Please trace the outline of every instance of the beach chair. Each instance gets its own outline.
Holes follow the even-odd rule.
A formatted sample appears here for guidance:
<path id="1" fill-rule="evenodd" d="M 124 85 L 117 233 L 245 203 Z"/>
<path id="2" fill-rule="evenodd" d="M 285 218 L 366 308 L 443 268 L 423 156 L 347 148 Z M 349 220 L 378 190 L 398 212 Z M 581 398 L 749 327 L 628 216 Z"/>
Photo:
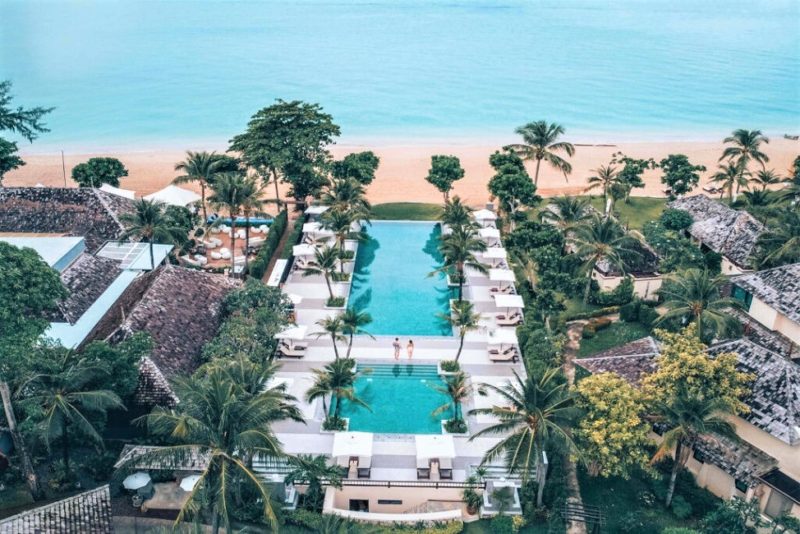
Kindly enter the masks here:
<path id="1" fill-rule="evenodd" d="M 522 324 L 523 319 L 520 314 L 513 314 L 508 317 L 498 316 L 496 319 L 496 325 L 503 327 L 510 327 L 517 326 Z"/>
<path id="2" fill-rule="evenodd" d="M 430 480 L 431 476 L 431 469 L 429 468 L 417 468 L 417 479 L 420 480 Z"/>
<path id="3" fill-rule="evenodd" d="M 506 286 L 501 286 L 503 287 L 494 286 L 490 288 L 490 293 L 495 294 L 515 294 L 516 292 L 513 286 L 510 285 Z"/>
<path id="4" fill-rule="evenodd" d="M 516 362 L 517 358 L 517 352 L 515 348 L 511 346 L 511 348 L 501 351 L 494 349 L 489 349 L 489 357 L 490 361 L 495 362 Z"/>
<path id="5" fill-rule="evenodd" d="M 371 478 L 371 468 L 364 468 L 358 467 L 357 470 L 357 478 L 360 479 L 367 479 Z"/>
<path id="6" fill-rule="evenodd" d="M 453 478 L 453 469 L 449 468 L 440 468 L 439 471 L 439 478 L 442 480 L 452 480 Z"/>

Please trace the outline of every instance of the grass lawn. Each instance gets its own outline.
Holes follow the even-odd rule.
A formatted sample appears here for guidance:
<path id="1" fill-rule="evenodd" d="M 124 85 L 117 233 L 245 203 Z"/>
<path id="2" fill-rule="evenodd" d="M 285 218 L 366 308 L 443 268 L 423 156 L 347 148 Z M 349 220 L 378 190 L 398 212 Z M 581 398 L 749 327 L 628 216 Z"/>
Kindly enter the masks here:
<path id="1" fill-rule="evenodd" d="M 581 339 L 578 354 L 579 358 L 587 357 L 597 352 L 625 344 L 629 342 L 650 335 L 650 330 L 640 323 L 636 322 L 631 323 L 619 321 L 611 324 L 609 327 L 598 331 L 594 338 Z"/>
<path id="2" fill-rule="evenodd" d="M 399 203 L 389 203 L 373 205 L 371 214 L 372 220 L 437 220 L 441 214 L 442 208 L 440 204 L 404 202 Z"/>
<path id="3" fill-rule="evenodd" d="M 6 509 L 17 508 L 32 503 L 33 500 L 30 493 L 24 485 L 20 485 L 18 486 L 7 487 L 5 490 L 0 491 L 0 511 Z M 0 517 L 5 514 L 0 513 Z"/>
<path id="4" fill-rule="evenodd" d="M 584 302 L 583 297 L 572 297 L 564 301 L 566 309 L 562 314 L 563 316 L 568 317 L 581 313 L 591 312 L 600 308 L 600 306 L 593 304 Z"/>
<path id="5" fill-rule="evenodd" d="M 462 530 L 462 534 L 491 534 L 492 532 L 490 519 L 483 519 L 481 520 L 464 524 L 464 529 Z M 540 525 L 527 525 L 521 529 L 520 528 L 519 534 L 547 534 L 548 530 L 547 525 L 544 524 Z"/>
<path id="6" fill-rule="evenodd" d="M 629 205 L 622 200 L 615 202 L 614 210 L 618 215 L 621 221 L 629 224 L 630 229 L 641 230 L 646 222 L 657 219 L 665 208 L 667 200 L 666 198 L 640 197 L 631 197 Z M 591 205 L 601 213 L 604 211 L 603 196 L 596 197 L 591 197 Z"/>

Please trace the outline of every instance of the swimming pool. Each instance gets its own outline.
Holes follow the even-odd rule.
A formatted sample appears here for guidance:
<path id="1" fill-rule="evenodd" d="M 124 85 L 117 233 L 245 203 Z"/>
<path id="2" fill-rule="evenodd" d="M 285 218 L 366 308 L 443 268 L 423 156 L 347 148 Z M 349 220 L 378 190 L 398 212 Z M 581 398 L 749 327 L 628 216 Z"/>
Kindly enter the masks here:
<path id="1" fill-rule="evenodd" d="M 452 292 L 447 285 L 445 275 L 427 275 L 442 265 L 442 258 L 437 249 L 441 230 L 437 222 L 400 222 L 378 221 L 367 227 L 367 239 L 359 243 L 348 306 L 371 314 L 373 322 L 365 328 L 374 335 L 419 336 L 444 336 L 452 334 L 451 328 L 437 315 L 449 312 L 449 301 Z"/>
<path id="2" fill-rule="evenodd" d="M 452 418 L 452 408 L 435 416 L 430 415 L 434 410 L 448 401 L 448 396 L 433 388 L 437 386 L 444 387 L 444 382 L 438 374 L 436 365 L 421 365 L 400 363 L 392 365 L 377 365 L 359 364 L 359 369 L 368 368 L 373 371 L 357 379 L 355 386 L 356 395 L 368 404 L 371 410 L 342 400 L 341 416 L 349 418 L 349 430 L 382 433 L 437 434 L 441 433 L 441 420 Z"/>

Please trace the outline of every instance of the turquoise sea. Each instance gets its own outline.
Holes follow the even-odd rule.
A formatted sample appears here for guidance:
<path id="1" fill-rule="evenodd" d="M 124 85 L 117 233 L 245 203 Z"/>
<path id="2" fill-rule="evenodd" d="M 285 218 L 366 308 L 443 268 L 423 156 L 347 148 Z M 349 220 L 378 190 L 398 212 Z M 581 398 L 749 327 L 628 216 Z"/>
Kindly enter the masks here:
<path id="1" fill-rule="evenodd" d="M 206 142 L 221 144 L 243 128 L 250 114 L 278 98 L 320 102 L 343 128 L 344 140 L 388 138 L 422 139 L 507 137 L 522 122 L 543 118 L 559 122 L 577 136 L 715 137 L 736 127 L 759 128 L 774 134 L 800 131 L 800 2 L 794 0 L 310 0 L 220 1 L 0 0 L 0 78 L 13 80 L 18 103 L 57 106 L 48 122 L 53 131 L 40 139 L 34 149 L 64 147 L 177 146 Z"/>

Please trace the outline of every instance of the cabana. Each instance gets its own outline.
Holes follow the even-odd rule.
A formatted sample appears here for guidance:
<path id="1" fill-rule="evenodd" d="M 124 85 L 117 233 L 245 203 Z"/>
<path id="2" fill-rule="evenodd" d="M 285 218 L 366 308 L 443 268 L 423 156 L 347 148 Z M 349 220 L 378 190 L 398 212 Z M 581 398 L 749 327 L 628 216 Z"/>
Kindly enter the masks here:
<path id="1" fill-rule="evenodd" d="M 135 199 L 135 191 L 131 190 L 122 189 L 117 187 L 112 186 L 109 184 L 103 183 L 99 189 L 110 194 L 133 200 Z"/>
<path id="2" fill-rule="evenodd" d="M 325 205 L 312 205 L 307 208 L 304 213 L 309 216 L 314 217 L 318 217 L 331 208 Z"/>
<path id="3" fill-rule="evenodd" d="M 349 479 L 350 471 L 355 470 L 357 478 L 370 478 L 371 458 L 373 454 L 373 434 L 368 432 L 337 432 L 334 436 L 333 446 L 331 455 L 338 466 L 347 468 L 347 475 Z"/>
<path id="4" fill-rule="evenodd" d="M 184 207 L 197 201 L 201 200 L 201 196 L 195 192 L 172 185 L 169 185 L 161 190 L 144 197 L 144 199 L 151 201 L 160 202 L 170 205 L 180 206 Z"/>
<path id="5" fill-rule="evenodd" d="M 453 479 L 453 469 L 452 462 L 455 457 L 455 449 L 453 437 L 450 435 L 443 435 L 432 434 L 428 435 L 415 435 L 417 479 L 430 479 L 433 474 L 438 474 L 438 479 Z"/>
<path id="6" fill-rule="evenodd" d="M 517 352 L 518 338 L 514 329 L 500 328 L 490 332 L 487 336 L 487 342 L 490 347 L 488 350 L 490 360 L 496 362 L 516 361 L 518 356 Z M 493 346 L 499 348 L 491 348 Z"/>
<path id="7" fill-rule="evenodd" d="M 501 309 L 505 308 L 505 313 L 500 313 L 495 316 L 495 320 L 498 326 L 506 326 L 510 327 L 520 325 L 523 319 L 522 314 L 519 310 L 524 309 L 524 302 L 521 296 L 516 294 L 508 294 L 498 293 L 493 295 L 496 307 Z M 512 308 L 515 311 L 511 312 Z"/>
<path id="8" fill-rule="evenodd" d="M 482 254 L 483 259 L 491 261 L 492 265 L 496 265 L 500 263 L 507 258 L 507 252 L 505 248 L 499 247 L 489 247 Z"/>
<path id="9" fill-rule="evenodd" d="M 509 294 L 515 292 L 514 283 L 516 279 L 513 271 L 509 269 L 489 269 L 489 280 L 498 284 L 490 289 L 491 293 L 496 294 Z"/>
<path id="10" fill-rule="evenodd" d="M 317 249 L 314 245 L 308 244 L 301 244 L 293 246 L 292 252 L 293 256 L 298 257 L 304 257 L 315 256 Z"/>
<path id="11" fill-rule="evenodd" d="M 484 228 L 489 227 L 494 227 L 497 216 L 493 211 L 485 209 L 477 210 L 473 215 L 476 221 Z"/>
<path id="12" fill-rule="evenodd" d="M 318 222 L 308 222 L 303 225 L 302 230 L 303 233 L 316 239 L 322 238 L 324 239 L 329 238 L 334 236 L 334 232 L 329 229 L 325 228 Z"/>
<path id="13" fill-rule="evenodd" d="M 479 236 L 490 246 L 500 246 L 500 233 L 498 229 L 490 227 L 486 227 L 479 230 Z"/>
<path id="14" fill-rule="evenodd" d="M 302 358 L 305 354 L 308 344 L 302 341 L 306 338 L 308 327 L 304 325 L 290 327 L 274 335 L 275 339 L 280 340 L 278 347 L 279 353 L 286 357 L 291 357 Z"/>

